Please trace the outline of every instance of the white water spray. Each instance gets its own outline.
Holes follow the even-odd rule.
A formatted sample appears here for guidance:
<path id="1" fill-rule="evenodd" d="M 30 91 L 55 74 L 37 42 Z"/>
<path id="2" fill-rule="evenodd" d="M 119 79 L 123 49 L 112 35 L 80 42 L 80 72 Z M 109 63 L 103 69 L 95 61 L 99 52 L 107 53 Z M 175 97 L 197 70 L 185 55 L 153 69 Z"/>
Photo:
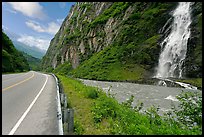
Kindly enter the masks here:
<path id="1" fill-rule="evenodd" d="M 159 62 L 156 75 L 155 77 L 158 78 L 179 77 L 180 79 L 182 76 L 182 69 L 184 60 L 186 56 L 187 48 L 187 43 L 190 36 L 190 29 L 189 27 L 191 23 L 190 11 L 190 7 L 191 3 L 189 2 L 179 2 L 178 6 L 173 13 L 173 18 L 174 18 L 173 22 L 171 26 L 171 31 L 170 33 L 164 40 L 161 44 L 161 53 L 159 58 Z"/>

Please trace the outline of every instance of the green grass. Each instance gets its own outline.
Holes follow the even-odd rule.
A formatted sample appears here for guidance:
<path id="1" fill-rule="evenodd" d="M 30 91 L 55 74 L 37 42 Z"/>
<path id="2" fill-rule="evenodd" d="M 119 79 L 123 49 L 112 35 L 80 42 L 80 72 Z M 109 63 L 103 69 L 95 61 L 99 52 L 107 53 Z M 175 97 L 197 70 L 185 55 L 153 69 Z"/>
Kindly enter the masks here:
<path id="1" fill-rule="evenodd" d="M 93 118 L 91 111 L 91 106 L 93 106 L 94 102 L 94 100 L 91 95 L 91 93 L 87 93 L 90 89 L 91 91 L 89 92 L 93 92 L 94 95 L 92 96 L 95 96 L 95 92 L 96 88 L 93 88 L 89 87 L 89 88 L 81 83 L 81 82 L 65 77 L 61 75 L 57 75 L 62 83 L 62 86 L 63 84 L 65 94 L 67 94 L 68 98 L 68 102 L 70 107 L 74 108 L 74 124 L 75 122 L 74 128 L 75 134 L 109 134 L 109 131 L 108 133 L 107 128 L 101 128 L 103 127 L 98 128 L 95 126 Z"/>
<path id="2" fill-rule="evenodd" d="M 61 75 L 57 75 L 63 85 L 65 94 L 67 94 L 69 106 L 74 109 L 74 134 L 90 135 L 95 134 L 99 135 L 110 134 L 138 135 L 174 135 L 172 134 L 184 135 L 193 134 L 198 135 L 202 134 L 201 125 L 190 128 L 180 122 L 175 121 L 171 118 L 167 116 L 162 116 L 164 117 L 159 116 L 155 108 L 149 108 L 148 113 L 144 114 L 139 113 L 137 109 L 130 107 L 132 99 L 126 102 L 121 104 L 117 102 L 111 94 L 107 95 L 101 90 L 97 88 L 84 85 L 80 81 L 69 78 Z M 188 108 L 188 103 L 184 103 L 187 104 L 182 108 Z M 180 111 L 179 113 L 182 119 L 183 116 L 180 114 L 185 114 Z M 199 116 L 202 109 L 198 108 Z M 190 111 L 196 115 L 198 114 L 193 110 Z M 193 106 L 197 109 L 196 105 Z M 198 104 L 201 105 L 202 103 Z M 201 119 L 202 122 L 202 116 Z"/>
<path id="3" fill-rule="evenodd" d="M 120 57 L 122 53 L 122 51 L 121 53 L 122 48 L 117 46 L 112 46 L 108 47 L 98 53 L 96 53 L 89 59 L 84 61 L 80 66 L 73 70 L 69 73 L 75 77 L 91 79 L 102 80 L 117 80 L 115 81 L 122 80 L 139 80 L 143 78 L 143 74 L 145 73 L 145 70 L 143 66 L 138 64 L 129 63 L 125 64 L 121 64 L 124 62 L 121 62 Z"/>
<path id="4" fill-rule="evenodd" d="M 71 69 L 72 71 L 72 67 L 70 63 L 68 62 L 63 63 L 65 64 L 60 64 L 57 68 L 53 70 L 53 73 L 61 74 L 62 75 L 67 75 L 68 74 Z"/>

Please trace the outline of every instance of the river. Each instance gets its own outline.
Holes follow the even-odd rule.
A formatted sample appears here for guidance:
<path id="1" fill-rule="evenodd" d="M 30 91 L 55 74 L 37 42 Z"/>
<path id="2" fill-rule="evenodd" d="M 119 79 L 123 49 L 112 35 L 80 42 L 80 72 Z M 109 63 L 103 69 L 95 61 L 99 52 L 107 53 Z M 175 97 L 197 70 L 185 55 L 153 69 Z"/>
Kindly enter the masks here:
<path id="1" fill-rule="evenodd" d="M 166 112 L 171 109 L 171 103 L 172 103 L 177 107 L 179 103 L 180 102 L 176 99 L 176 95 L 180 94 L 182 91 L 187 92 L 202 92 L 199 90 L 195 90 L 182 88 L 170 87 L 159 86 L 153 85 L 137 84 L 133 83 L 117 82 L 113 82 L 99 81 L 91 80 L 79 79 L 86 85 L 102 88 L 104 92 L 108 93 L 108 89 L 111 92 L 109 93 L 115 96 L 115 97 L 120 103 L 125 101 L 131 97 L 132 94 L 134 96 L 134 100 L 132 104 L 133 107 L 137 105 L 140 101 L 144 103 L 143 108 L 141 111 L 145 110 L 153 105 L 157 107 L 158 106 L 160 107 L 159 112 L 160 115 L 163 115 L 164 112 Z"/>

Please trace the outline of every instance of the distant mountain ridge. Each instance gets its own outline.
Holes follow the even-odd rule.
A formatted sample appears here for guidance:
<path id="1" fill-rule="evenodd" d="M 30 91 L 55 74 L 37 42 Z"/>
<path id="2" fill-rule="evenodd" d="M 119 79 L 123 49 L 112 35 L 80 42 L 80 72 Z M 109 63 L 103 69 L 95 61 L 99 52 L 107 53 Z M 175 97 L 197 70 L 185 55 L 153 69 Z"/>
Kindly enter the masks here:
<path id="1" fill-rule="evenodd" d="M 26 45 L 22 43 L 17 41 L 13 41 L 14 45 L 17 49 L 26 53 L 36 58 L 41 59 L 44 55 L 45 53 L 40 50 L 39 49 L 35 47 L 31 47 Z"/>
<path id="2" fill-rule="evenodd" d="M 21 42 L 20 42 L 16 40 L 20 37 L 18 35 L 14 33 L 7 30 L 4 30 L 4 31 L 9 37 L 12 41 L 15 47 L 20 51 L 22 51 L 36 58 L 41 59 L 45 54 L 45 52 L 36 47 L 31 47 Z"/>
<path id="3" fill-rule="evenodd" d="M 35 70 L 36 71 L 40 70 L 40 66 L 41 60 L 30 55 L 24 52 L 21 52 L 26 59 L 28 63 L 31 70 Z"/>

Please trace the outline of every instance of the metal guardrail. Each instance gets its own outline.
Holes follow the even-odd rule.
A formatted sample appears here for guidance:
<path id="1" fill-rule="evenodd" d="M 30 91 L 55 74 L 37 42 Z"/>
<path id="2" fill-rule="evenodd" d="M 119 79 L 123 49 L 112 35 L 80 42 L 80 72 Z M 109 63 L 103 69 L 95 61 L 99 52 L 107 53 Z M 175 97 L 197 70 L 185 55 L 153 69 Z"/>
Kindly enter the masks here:
<path id="1" fill-rule="evenodd" d="M 62 122 L 62 124 L 61 123 L 60 121 L 60 126 L 61 124 L 62 126 L 61 128 L 61 125 L 59 130 L 61 132 L 63 132 L 62 134 L 60 132 L 60 135 L 62 135 L 65 133 L 69 134 L 73 134 L 74 132 L 74 109 L 70 108 L 68 108 L 68 100 L 66 94 L 64 94 L 64 90 L 62 85 L 61 83 L 54 74 L 51 74 L 55 77 L 57 84 L 57 88 L 59 95 L 58 100 L 60 103 L 60 107 L 59 114 L 63 117 L 60 117 Z M 63 131 L 63 126 L 64 124 L 64 129 L 65 127 L 64 132 Z"/>
<path id="2" fill-rule="evenodd" d="M 55 79 L 57 86 L 57 99 L 56 97 L 57 101 L 57 113 L 58 123 L 58 127 L 59 135 L 63 135 L 63 128 L 62 119 L 61 104 L 60 102 L 61 98 L 60 100 L 59 89 L 59 85 L 57 77 L 53 74 L 52 75 Z"/>

